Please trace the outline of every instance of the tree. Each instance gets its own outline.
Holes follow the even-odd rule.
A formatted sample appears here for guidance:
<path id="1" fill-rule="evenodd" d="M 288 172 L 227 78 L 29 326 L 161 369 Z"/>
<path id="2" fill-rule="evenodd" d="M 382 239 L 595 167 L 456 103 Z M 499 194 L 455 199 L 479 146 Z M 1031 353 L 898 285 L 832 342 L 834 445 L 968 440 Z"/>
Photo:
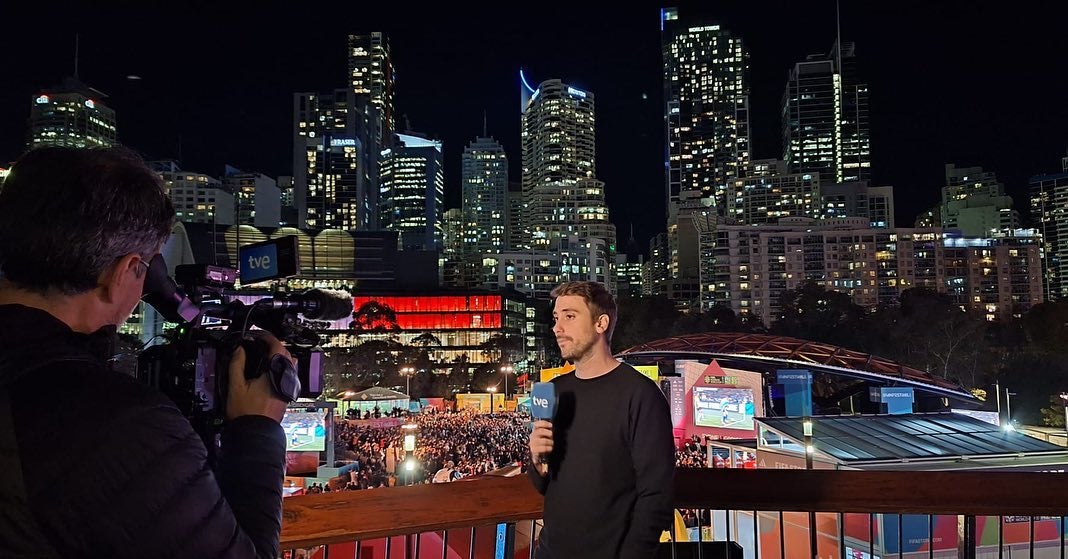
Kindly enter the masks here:
<path id="1" fill-rule="evenodd" d="M 374 299 L 362 304 L 354 313 L 352 327 L 357 333 L 375 333 L 390 332 L 400 330 L 395 309 Z"/>
<path id="2" fill-rule="evenodd" d="M 771 326 L 771 333 L 848 347 L 854 347 L 857 331 L 863 328 L 865 313 L 863 308 L 853 303 L 847 294 L 829 290 L 813 282 L 806 282 L 794 290 L 786 290 L 780 297 L 781 311 L 777 321 Z"/>
<path id="3" fill-rule="evenodd" d="M 510 362 L 516 362 L 521 360 L 525 349 L 525 343 L 522 336 L 498 333 L 495 333 L 479 346 L 484 355 L 497 363 Z"/>
<path id="4" fill-rule="evenodd" d="M 612 339 L 612 349 L 617 352 L 637 345 L 669 336 L 682 314 L 665 295 L 641 297 L 621 297 L 617 300 L 618 318 Z"/>
<path id="5" fill-rule="evenodd" d="M 1068 338 L 1068 301 L 1045 302 L 1035 306 L 1024 316 L 1023 321 L 1025 330 L 1029 339 L 1036 349 L 1059 354 L 1068 353 L 1068 346 L 1065 342 Z"/>
<path id="6" fill-rule="evenodd" d="M 958 381 L 968 389 L 985 384 L 988 377 L 993 374 L 996 354 L 990 350 L 986 340 L 987 322 L 976 313 L 962 309 L 951 301 L 947 295 L 924 288 L 911 288 L 902 292 L 895 315 L 889 318 L 894 321 L 892 340 L 897 349 L 897 355 L 892 356 L 902 362 L 947 379 Z"/>

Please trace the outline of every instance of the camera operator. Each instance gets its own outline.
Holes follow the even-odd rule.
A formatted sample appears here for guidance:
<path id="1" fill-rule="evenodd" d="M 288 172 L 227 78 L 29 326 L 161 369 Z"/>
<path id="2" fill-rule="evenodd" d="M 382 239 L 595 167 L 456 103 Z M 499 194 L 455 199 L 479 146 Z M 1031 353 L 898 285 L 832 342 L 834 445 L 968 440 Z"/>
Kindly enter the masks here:
<path id="1" fill-rule="evenodd" d="M 278 557 L 285 436 L 279 424 L 286 404 L 273 397 L 266 374 L 248 383 L 243 373 L 244 353 L 240 349 L 231 357 L 228 420 L 222 431 L 218 469 L 209 468 L 206 448 L 187 420 L 164 395 L 109 368 L 117 328 L 136 307 L 150 263 L 170 234 L 175 214 L 160 178 L 136 155 L 121 149 L 41 148 L 28 153 L 14 165 L 0 194 L 0 469 L 6 479 L 0 491 L 0 548 L 7 557 Z M 266 335 L 271 353 L 288 355 L 279 340 Z"/>

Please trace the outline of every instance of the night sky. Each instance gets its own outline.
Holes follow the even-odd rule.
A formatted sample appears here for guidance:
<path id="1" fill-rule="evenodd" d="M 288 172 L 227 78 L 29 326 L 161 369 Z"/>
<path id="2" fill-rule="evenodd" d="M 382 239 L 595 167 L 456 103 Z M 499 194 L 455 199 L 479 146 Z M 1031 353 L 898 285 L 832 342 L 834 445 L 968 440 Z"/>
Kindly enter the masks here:
<path id="1" fill-rule="evenodd" d="M 406 114 L 412 128 L 445 141 L 447 207 L 460 206 L 459 155 L 481 129 L 485 110 L 489 132 L 505 146 L 516 181 L 520 170 L 518 69 L 522 64 L 532 82 L 558 78 L 596 94 L 598 176 L 606 182 L 611 213 L 623 247 L 631 224 L 643 249 L 648 238 L 664 229 L 662 93 L 658 4 L 604 11 L 579 2 L 549 10 L 538 2 L 508 2 L 461 9 L 406 7 L 367 11 L 365 2 L 307 4 L 294 2 L 223 9 L 203 3 L 97 10 L 67 8 L 53 4 L 4 8 L 0 37 L 0 162 L 13 161 L 24 147 L 31 97 L 73 72 L 74 33 L 81 33 L 80 79 L 111 96 L 105 102 L 117 111 L 120 140 L 151 158 L 179 158 L 184 168 L 219 176 L 225 163 L 274 176 L 291 174 L 292 94 L 298 91 L 324 91 L 345 86 L 347 33 L 382 29 L 390 35 L 397 74 L 396 101 L 399 129 Z M 1068 144 L 1068 1 L 883 1 L 842 0 L 842 38 L 857 43 L 858 67 L 870 85 L 874 183 L 895 186 L 898 226 L 911 226 L 916 214 L 938 202 L 946 162 L 995 170 L 1026 219 L 1027 178 L 1036 173 L 1058 172 Z M 742 36 L 750 53 L 753 158 L 781 157 L 780 103 L 789 68 L 809 54 L 827 52 L 835 37 L 835 4 L 830 1 L 723 1 L 678 4 L 682 18 L 696 12 Z"/>

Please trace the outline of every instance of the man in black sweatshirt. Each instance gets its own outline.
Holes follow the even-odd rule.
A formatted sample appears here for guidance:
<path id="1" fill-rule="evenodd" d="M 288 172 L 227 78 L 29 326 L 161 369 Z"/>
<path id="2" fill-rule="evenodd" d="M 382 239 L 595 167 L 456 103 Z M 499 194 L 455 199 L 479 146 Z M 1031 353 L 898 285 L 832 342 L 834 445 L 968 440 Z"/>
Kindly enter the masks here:
<path id="1" fill-rule="evenodd" d="M 244 351 L 238 350 L 231 359 L 227 425 L 222 431 L 218 470 L 208 468 L 206 448 L 187 420 L 164 395 L 109 367 L 117 325 L 125 321 L 140 299 L 149 264 L 171 234 L 175 213 L 159 177 L 133 153 L 117 149 L 42 148 L 27 153 L 12 169 L 0 194 L 0 471 L 6 480 L 0 489 L 0 555 L 6 557 L 257 557 L 274 559 L 278 554 L 286 439 L 279 424 L 286 404 L 273 396 L 266 374 L 250 382 L 244 380 Z M 265 338 L 273 354 L 289 355 L 275 338 Z"/>
<path id="2" fill-rule="evenodd" d="M 527 470 L 537 490 L 545 496 L 544 524 L 535 554 L 535 559 L 646 559 L 654 556 L 661 532 L 670 526 L 672 518 L 672 489 L 675 458 L 668 402 L 654 382 L 613 357 L 608 345 L 618 317 L 614 300 L 602 284 L 593 282 L 569 282 L 554 288 L 554 333 L 564 359 L 575 364 L 576 372 L 553 379 L 558 399 L 554 420 L 535 422 L 528 442 L 533 462 Z"/>

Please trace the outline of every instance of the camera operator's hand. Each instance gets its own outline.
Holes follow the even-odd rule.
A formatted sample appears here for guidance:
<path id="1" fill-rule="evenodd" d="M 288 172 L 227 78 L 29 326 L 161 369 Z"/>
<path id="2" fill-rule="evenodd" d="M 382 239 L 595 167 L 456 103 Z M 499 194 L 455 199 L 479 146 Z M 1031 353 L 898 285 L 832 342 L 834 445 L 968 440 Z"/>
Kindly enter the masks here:
<path id="1" fill-rule="evenodd" d="M 285 413 L 287 404 L 274 394 L 268 375 L 264 374 L 252 380 L 246 380 L 244 371 L 246 359 L 245 351 L 239 345 L 231 356 L 229 367 L 229 389 L 226 409 L 228 420 L 247 415 L 262 415 L 280 422 Z M 292 357 L 279 340 L 271 334 L 262 334 L 261 339 L 268 344 L 268 355 L 282 354 L 293 362 Z"/>

